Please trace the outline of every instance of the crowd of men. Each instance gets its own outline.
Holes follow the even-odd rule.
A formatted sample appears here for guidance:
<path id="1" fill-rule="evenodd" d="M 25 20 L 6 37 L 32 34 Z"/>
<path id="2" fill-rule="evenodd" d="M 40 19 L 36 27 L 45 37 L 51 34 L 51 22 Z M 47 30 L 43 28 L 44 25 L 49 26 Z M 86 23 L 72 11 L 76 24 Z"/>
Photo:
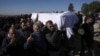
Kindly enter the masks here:
<path id="1" fill-rule="evenodd" d="M 86 17 L 85 22 L 86 23 L 82 24 L 82 16 L 79 11 L 74 18 L 71 15 L 72 19 L 70 20 L 73 20 L 76 16 L 78 19 L 78 21 L 77 22 L 73 21 L 72 23 L 75 22 L 75 24 L 73 24 L 73 27 L 71 27 L 74 33 L 74 34 L 71 35 L 71 38 L 68 38 L 67 33 L 66 31 L 70 29 L 70 28 L 66 28 L 65 26 L 64 26 L 62 26 L 61 30 L 58 30 L 56 25 L 51 21 L 53 20 L 48 20 L 45 25 L 40 21 L 36 20 L 33 21 L 30 17 L 31 16 L 25 17 L 15 17 L 1 18 L 0 21 L 0 55 L 3 56 L 52 56 L 52 55 L 52 53 L 56 53 L 54 54 L 53 55 L 56 56 L 70 56 L 75 55 L 74 49 L 75 49 L 73 45 L 75 45 L 73 41 L 74 39 L 72 38 L 78 37 L 75 35 L 80 35 L 81 39 L 82 48 L 81 49 L 81 54 L 79 55 L 84 56 L 84 51 L 86 50 L 85 47 L 86 46 L 88 47 L 89 53 L 90 56 L 94 56 L 93 49 L 93 29 L 94 19 L 93 15 L 88 15 L 90 16 Z M 78 31 L 79 28 L 83 28 L 84 30 L 84 34 L 81 35 Z M 70 23 L 70 25 L 68 25 L 67 23 L 64 21 L 62 21 L 66 23 L 62 23 L 64 25 L 67 24 L 66 26 L 69 27 L 71 26 L 71 24 L 69 21 L 68 23 Z M 84 46 L 84 41 L 87 44 L 85 45 Z M 69 19 L 70 18 L 70 14 L 67 15 L 69 15 Z"/>

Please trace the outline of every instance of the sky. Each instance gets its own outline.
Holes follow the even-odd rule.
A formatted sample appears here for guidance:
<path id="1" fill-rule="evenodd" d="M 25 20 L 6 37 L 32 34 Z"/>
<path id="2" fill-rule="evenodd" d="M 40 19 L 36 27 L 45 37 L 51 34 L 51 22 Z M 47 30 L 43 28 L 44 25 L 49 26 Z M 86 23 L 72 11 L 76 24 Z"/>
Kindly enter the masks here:
<path id="1" fill-rule="evenodd" d="M 72 3 L 73 3 L 75 11 L 76 10 L 77 11 L 81 10 L 81 7 L 83 3 L 89 3 L 93 1 L 94 0 L 0 0 L 0 14 L 6 15 L 10 15 L 23 14 L 31 13 L 36 12 L 45 12 L 60 11 L 66 11 L 68 7 L 69 4 Z"/>

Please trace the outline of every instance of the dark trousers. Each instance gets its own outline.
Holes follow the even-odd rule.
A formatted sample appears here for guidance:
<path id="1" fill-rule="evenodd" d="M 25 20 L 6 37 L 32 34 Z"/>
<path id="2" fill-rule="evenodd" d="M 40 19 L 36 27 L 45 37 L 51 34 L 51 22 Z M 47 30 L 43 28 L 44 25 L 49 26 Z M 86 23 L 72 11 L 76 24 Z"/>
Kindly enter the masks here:
<path id="1" fill-rule="evenodd" d="M 75 33 L 76 34 L 71 36 L 71 38 L 70 39 L 67 38 L 66 32 L 64 31 L 62 33 L 63 33 L 64 40 L 62 41 L 63 43 L 62 44 L 63 45 L 61 49 L 62 52 L 61 52 L 61 56 L 74 56 L 75 42 L 76 41 L 76 36 L 77 34 Z M 76 32 L 76 31 L 75 32 Z"/>
<path id="2" fill-rule="evenodd" d="M 94 47 L 93 46 L 94 42 L 92 37 L 90 38 L 86 38 L 82 37 L 81 40 L 81 51 L 80 56 L 85 56 L 85 50 L 89 50 L 88 51 L 89 56 L 95 56 L 94 51 Z"/>

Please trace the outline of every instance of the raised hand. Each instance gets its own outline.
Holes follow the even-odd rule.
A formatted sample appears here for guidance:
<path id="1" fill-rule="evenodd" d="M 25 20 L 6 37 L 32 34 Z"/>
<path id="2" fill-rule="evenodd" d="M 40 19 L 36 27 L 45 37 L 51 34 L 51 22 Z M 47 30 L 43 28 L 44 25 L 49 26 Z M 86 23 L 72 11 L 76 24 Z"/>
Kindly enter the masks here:
<path id="1" fill-rule="evenodd" d="M 30 35 L 27 39 L 27 43 L 28 41 L 29 43 L 33 41 L 34 40 L 31 34 Z"/>

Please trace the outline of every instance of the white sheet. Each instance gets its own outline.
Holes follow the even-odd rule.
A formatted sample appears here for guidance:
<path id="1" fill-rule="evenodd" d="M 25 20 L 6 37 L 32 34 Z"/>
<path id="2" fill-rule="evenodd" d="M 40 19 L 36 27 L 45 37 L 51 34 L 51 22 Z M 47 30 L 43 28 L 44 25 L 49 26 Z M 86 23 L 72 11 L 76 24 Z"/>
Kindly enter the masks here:
<path id="1" fill-rule="evenodd" d="M 37 14 L 38 14 L 39 17 L 37 18 L 42 22 L 43 22 L 44 25 L 48 20 L 52 20 L 54 24 L 56 23 L 59 30 L 60 30 L 60 24 L 61 26 L 60 22 L 61 24 L 60 19 L 60 18 L 62 14 L 63 13 L 37 13 L 32 13 L 31 19 L 35 20 L 37 16 Z"/>

